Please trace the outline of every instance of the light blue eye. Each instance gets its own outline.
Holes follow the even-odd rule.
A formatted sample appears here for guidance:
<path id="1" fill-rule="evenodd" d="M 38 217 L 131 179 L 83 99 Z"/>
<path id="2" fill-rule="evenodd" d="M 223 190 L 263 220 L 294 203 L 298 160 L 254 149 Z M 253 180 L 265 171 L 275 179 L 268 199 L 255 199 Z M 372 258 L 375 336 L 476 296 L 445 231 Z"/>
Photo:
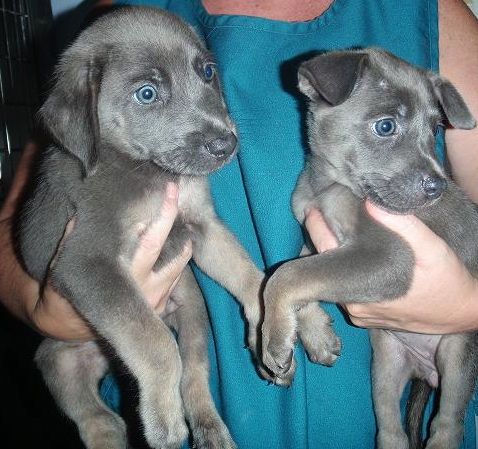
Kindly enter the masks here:
<path id="1" fill-rule="evenodd" d="M 150 104 L 157 100 L 158 95 L 156 90 L 154 86 L 149 85 L 145 85 L 135 91 L 134 96 L 135 99 L 141 104 Z"/>
<path id="2" fill-rule="evenodd" d="M 391 118 L 385 118 L 375 122 L 372 127 L 373 131 L 377 136 L 382 137 L 387 137 L 393 135 L 396 131 L 397 125 L 395 120 Z"/>
<path id="3" fill-rule="evenodd" d="M 206 63 L 203 68 L 204 77 L 206 81 L 210 81 L 212 80 L 214 76 L 216 71 L 215 64 L 211 63 Z"/>

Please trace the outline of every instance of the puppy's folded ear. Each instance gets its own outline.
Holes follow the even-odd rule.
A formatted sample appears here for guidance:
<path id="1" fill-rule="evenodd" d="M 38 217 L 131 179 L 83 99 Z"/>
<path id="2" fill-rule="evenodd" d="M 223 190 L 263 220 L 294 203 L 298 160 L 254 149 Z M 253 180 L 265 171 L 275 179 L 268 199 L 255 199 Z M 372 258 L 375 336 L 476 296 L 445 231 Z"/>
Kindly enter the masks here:
<path id="1" fill-rule="evenodd" d="M 97 102 L 100 89 L 102 72 L 105 58 L 94 56 L 93 52 L 78 51 L 73 47 L 66 51 L 56 69 L 56 81 L 50 94 L 40 111 L 40 115 L 45 125 L 58 143 L 78 158 L 82 163 L 85 175 L 88 176 L 94 172 L 98 160 L 97 147 L 99 136 L 99 127 L 97 109 Z"/>
<path id="2" fill-rule="evenodd" d="M 351 94 L 357 81 L 360 77 L 368 57 L 367 53 L 355 52 L 332 52 L 317 56 L 301 64 L 298 71 L 299 89 L 312 100 L 316 101 L 321 97 L 333 106 L 338 105 L 345 101 Z"/>
<path id="3" fill-rule="evenodd" d="M 473 129 L 476 125 L 476 121 L 470 112 L 462 97 L 453 85 L 448 80 L 432 74 L 432 81 L 435 93 L 449 122 L 454 128 L 465 129 Z"/>

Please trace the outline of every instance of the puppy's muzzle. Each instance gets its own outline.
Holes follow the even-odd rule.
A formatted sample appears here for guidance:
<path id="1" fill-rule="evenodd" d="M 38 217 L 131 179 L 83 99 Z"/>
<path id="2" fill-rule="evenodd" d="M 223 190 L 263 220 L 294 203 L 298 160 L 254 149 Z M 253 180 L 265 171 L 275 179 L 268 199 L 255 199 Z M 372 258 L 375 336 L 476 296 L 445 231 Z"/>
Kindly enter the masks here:
<path id="1" fill-rule="evenodd" d="M 209 153 L 217 158 L 225 158 L 231 155 L 235 151 L 237 143 L 237 138 L 234 133 L 230 132 L 225 135 L 210 141 L 205 144 L 205 148 Z"/>
<path id="2" fill-rule="evenodd" d="M 443 178 L 436 176 L 424 176 L 421 181 L 421 189 L 427 198 L 431 200 L 439 198 L 447 187 L 447 181 Z"/>

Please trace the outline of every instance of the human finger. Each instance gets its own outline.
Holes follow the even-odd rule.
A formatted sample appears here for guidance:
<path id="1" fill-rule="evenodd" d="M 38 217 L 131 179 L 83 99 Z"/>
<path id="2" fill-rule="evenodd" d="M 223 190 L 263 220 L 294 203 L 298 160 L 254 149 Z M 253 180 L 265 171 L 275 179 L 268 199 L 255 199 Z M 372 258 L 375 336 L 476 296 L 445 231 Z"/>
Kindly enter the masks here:
<path id="1" fill-rule="evenodd" d="M 43 291 L 42 297 L 38 300 L 33 311 L 31 319 L 38 331 L 43 335 L 52 338 L 68 341 L 88 341 L 97 338 L 87 323 L 78 313 L 68 301 L 55 291 L 48 282 Z"/>
<path id="2" fill-rule="evenodd" d="M 148 228 L 140 238 L 139 243 L 132 261 L 131 270 L 134 277 L 141 276 L 151 271 L 159 256 L 162 248 L 170 232 L 176 218 L 178 210 L 178 186 L 171 182 L 167 184 L 165 197 L 161 209 L 159 218 Z"/>
<path id="3" fill-rule="evenodd" d="M 192 253 L 190 241 L 180 254 L 157 272 L 151 272 L 151 276 L 140 286 L 141 291 L 152 308 L 160 314 L 167 308 L 171 294 L 179 281 L 182 273 L 190 259 Z"/>
<path id="4" fill-rule="evenodd" d="M 180 254 L 159 270 L 154 277 L 154 283 L 157 287 L 157 291 L 161 291 L 163 292 L 160 296 L 158 304 L 153 304 L 153 306 L 157 311 L 159 307 L 165 306 L 165 304 L 161 305 L 160 303 L 164 303 L 166 298 L 172 293 L 180 278 L 182 273 L 192 257 L 192 243 L 188 241 Z"/>
<path id="5" fill-rule="evenodd" d="M 337 247 L 338 245 L 336 237 L 325 221 L 321 213 L 317 209 L 313 208 L 306 212 L 305 225 L 313 244 L 318 252 L 323 252 Z"/>

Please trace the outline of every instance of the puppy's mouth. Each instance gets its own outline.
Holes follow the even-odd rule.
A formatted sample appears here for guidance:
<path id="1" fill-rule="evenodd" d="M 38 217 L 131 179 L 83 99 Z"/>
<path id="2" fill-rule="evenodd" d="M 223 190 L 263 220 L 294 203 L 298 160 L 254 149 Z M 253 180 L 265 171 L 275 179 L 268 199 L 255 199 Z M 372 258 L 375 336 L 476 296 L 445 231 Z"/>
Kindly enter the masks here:
<path id="1" fill-rule="evenodd" d="M 393 213 L 400 214 L 405 214 L 412 213 L 416 210 L 428 206 L 439 199 L 429 199 L 412 186 L 394 186 L 393 183 L 382 183 L 378 185 L 370 183 L 364 183 L 362 189 L 365 197 L 380 207 Z"/>
<path id="2" fill-rule="evenodd" d="M 160 167 L 173 173 L 181 175 L 200 176 L 205 176 L 221 168 L 232 160 L 235 156 L 237 152 L 237 146 L 232 147 L 225 150 L 218 150 L 213 152 L 205 143 L 198 148 L 188 147 L 179 147 L 173 150 L 159 154 L 152 161 Z"/>
<path id="3" fill-rule="evenodd" d="M 418 207 L 410 202 L 396 201 L 398 199 L 393 200 L 394 195 L 393 192 L 386 193 L 382 191 L 378 191 L 374 189 L 375 188 L 366 184 L 364 189 L 365 193 L 364 196 L 378 206 L 390 212 L 398 214 L 406 214 L 411 212 Z"/>

